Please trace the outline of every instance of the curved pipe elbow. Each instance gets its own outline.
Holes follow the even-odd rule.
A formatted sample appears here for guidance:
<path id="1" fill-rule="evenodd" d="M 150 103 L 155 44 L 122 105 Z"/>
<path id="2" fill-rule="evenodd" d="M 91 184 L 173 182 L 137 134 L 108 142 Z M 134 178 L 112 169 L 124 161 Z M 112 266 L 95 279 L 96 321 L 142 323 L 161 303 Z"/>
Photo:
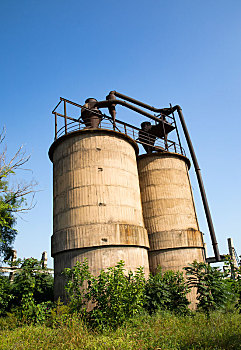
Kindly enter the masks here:
<path id="1" fill-rule="evenodd" d="M 176 106 L 172 107 L 173 111 L 182 111 L 182 109 L 180 105 L 174 105 Z"/>

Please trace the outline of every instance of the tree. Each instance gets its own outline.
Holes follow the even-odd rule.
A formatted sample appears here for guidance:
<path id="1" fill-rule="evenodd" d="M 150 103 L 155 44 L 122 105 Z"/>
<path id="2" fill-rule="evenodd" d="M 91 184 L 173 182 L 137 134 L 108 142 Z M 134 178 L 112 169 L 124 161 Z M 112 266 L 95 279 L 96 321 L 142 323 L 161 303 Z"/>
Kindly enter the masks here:
<path id="1" fill-rule="evenodd" d="M 187 267 L 185 267 L 188 285 L 192 288 L 196 288 L 197 292 L 197 301 L 198 299 L 197 309 L 204 311 L 208 315 L 213 310 L 224 307 L 228 299 L 229 294 L 228 290 L 228 286 L 225 279 L 226 274 L 219 270 L 219 268 L 210 266 L 208 263 L 194 261 L 194 262 Z"/>
<path id="2" fill-rule="evenodd" d="M 26 155 L 22 145 L 10 160 L 7 160 L 6 154 L 7 150 L 6 146 L 4 146 L 5 134 L 5 130 L 4 128 L 0 136 L 0 146 L 2 149 L 0 152 L 0 260 L 4 260 L 9 258 L 17 232 L 15 228 L 16 220 L 15 214 L 21 212 L 29 210 L 34 207 L 33 200 L 35 192 L 34 190 L 36 183 L 32 181 L 29 183 L 13 181 L 13 175 L 15 175 L 17 170 L 23 169 L 23 165 L 27 163 L 30 157 Z M 28 194 L 32 197 L 30 203 L 28 206 L 27 199 Z"/>

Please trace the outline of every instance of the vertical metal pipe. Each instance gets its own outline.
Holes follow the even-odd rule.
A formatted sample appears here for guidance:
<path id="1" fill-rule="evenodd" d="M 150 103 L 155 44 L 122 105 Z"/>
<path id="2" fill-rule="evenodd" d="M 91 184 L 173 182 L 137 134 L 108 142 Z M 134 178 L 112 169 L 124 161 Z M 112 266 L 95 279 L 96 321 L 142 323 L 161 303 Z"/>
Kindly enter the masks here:
<path id="1" fill-rule="evenodd" d="M 183 154 L 182 145 L 181 147 L 181 142 L 177 126 L 175 117 L 173 111 L 172 114 L 174 122 L 177 135 L 179 143 L 179 147 L 180 147 L 181 154 Z M 170 107 L 172 110 L 172 106 L 170 102 Z"/>
<path id="2" fill-rule="evenodd" d="M 54 115 L 55 113 L 55 141 L 57 138 L 57 114 L 55 111 Z"/>
<path id="3" fill-rule="evenodd" d="M 221 261 L 221 259 L 217 242 L 214 228 L 210 211 L 206 195 L 202 178 L 201 174 L 201 170 L 198 163 L 192 143 L 187 128 L 183 115 L 182 110 L 180 106 L 176 106 L 173 108 L 177 109 L 177 110 L 180 120 L 184 133 L 189 149 L 194 166 L 198 182 L 201 195 L 205 212 L 211 238 L 216 261 Z"/>
<path id="4" fill-rule="evenodd" d="M 65 134 L 67 134 L 67 120 L 66 105 L 66 100 L 64 100 L 64 111 L 65 125 Z"/>

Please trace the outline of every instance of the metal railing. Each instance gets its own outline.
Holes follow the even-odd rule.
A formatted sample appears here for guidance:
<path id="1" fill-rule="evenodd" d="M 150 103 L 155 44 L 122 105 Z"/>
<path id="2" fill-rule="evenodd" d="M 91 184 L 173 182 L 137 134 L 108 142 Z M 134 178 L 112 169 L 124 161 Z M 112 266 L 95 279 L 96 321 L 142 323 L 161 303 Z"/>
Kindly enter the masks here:
<path id="1" fill-rule="evenodd" d="M 101 119 L 98 128 L 102 129 L 106 129 L 113 130 L 119 132 L 128 136 L 136 142 L 145 146 L 151 147 L 152 151 L 162 151 L 178 153 L 185 155 L 185 151 L 177 142 L 167 139 L 157 137 L 135 126 L 122 121 L 115 118 L 115 124 L 111 117 L 104 114 L 99 111 L 95 111 L 91 110 L 91 113 L 98 115 Z M 84 109 L 89 110 L 89 109 L 81 105 L 66 99 L 60 97 L 60 101 L 52 112 L 55 117 L 55 140 L 59 138 L 64 135 L 68 134 L 75 131 L 91 128 L 82 121 L 78 115 L 78 117 L 74 118 L 68 115 L 67 114 L 67 104 L 69 104 L 78 108 L 79 108 L 79 114 L 80 116 L 80 109 Z M 58 116 L 64 120 L 64 125 L 58 128 Z M 58 107 L 60 106 L 63 101 L 64 107 L 64 112 L 62 113 L 57 112 Z M 165 122 L 172 124 L 174 123 L 172 117 L 167 117 Z"/>

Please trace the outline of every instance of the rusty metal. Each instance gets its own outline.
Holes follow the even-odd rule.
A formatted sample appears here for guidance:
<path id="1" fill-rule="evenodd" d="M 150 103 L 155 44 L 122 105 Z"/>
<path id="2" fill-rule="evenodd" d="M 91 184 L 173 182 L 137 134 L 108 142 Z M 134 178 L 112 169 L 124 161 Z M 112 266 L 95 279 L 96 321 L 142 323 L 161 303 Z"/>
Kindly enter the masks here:
<path id="1" fill-rule="evenodd" d="M 147 109 L 160 113 L 161 118 L 154 116 L 150 117 L 150 114 L 143 111 L 138 108 L 131 105 L 123 101 L 122 102 L 121 104 L 119 100 L 117 100 L 119 104 L 124 105 L 128 108 L 132 109 L 141 114 L 147 116 L 153 120 L 157 123 L 159 123 L 155 126 L 151 126 L 153 127 L 149 131 L 151 134 L 161 138 L 163 137 L 165 141 L 165 147 L 168 152 L 168 149 L 167 134 L 174 130 L 176 127 L 174 115 L 173 118 L 172 117 L 175 126 L 167 122 L 166 122 L 165 118 L 169 114 L 173 113 L 171 108 L 158 109 L 148 105 L 142 102 L 125 95 L 119 93 L 115 91 L 111 91 L 107 97 L 108 101 L 111 102 L 114 100 L 113 96 L 116 96 Z M 152 148 L 151 147 L 147 147 L 149 153 Z M 180 142 L 179 136 L 178 134 L 179 144 L 181 147 Z"/>
<path id="2" fill-rule="evenodd" d="M 137 142 L 143 145 L 143 147 L 152 145 L 153 147 L 153 151 L 165 151 L 165 144 L 162 145 L 163 140 L 160 138 L 153 135 L 149 133 L 144 133 L 142 139 L 143 140 L 139 140 L 139 132 L 142 130 L 132 125 L 117 119 L 116 120 L 115 130 L 122 132 L 132 138 Z M 79 130 L 83 129 L 85 124 L 80 118 L 76 119 L 67 115 L 67 119 L 68 133 Z M 100 116 L 101 111 L 91 110 L 84 106 L 77 103 L 71 101 L 67 99 L 61 98 L 61 101 L 68 103 L 75 106 L 75 107 L 83 109 L 84 108 L 94 114 Z M 184 150 L 180 149 L 179 145 L 172 141 L 167 139 L 168 145 L 168 152 L 175 152 L 177 146 L 179 153 L 185 154 Z M 103 121 L 110 122 L 113 129 L 113 122 L 112 117 L 104 114 L 101 114 L 102 120 L 100 127 L 110 129 L 111 128 Z M 65 125 L 57 131 L 56 139 L 65 134 Z M 57 112 L 52 113 L 58 117 L 64 118 L 64 114 Z M 156 143 L 154 146 L 152 141 L 153 137 L 156 141 Z M 151 126 L 154 127 L 154 125 Z"/>
<path id="3" fill-rule="evenodd" d="M 57 114 L 58 113 L 54 112 L 55 116 L 55 141 L 57 138 L 57 130 L 58 132 L 57 127 Z"/>
<path id="4" fill-rule="evenodd" d="M 115 123 L 116 117 L 116 113 L 115 106 L 116 106 L 113 102 L 112 104 L 108 106 L 108 109 L 111 116 L 113 120 L 113 128 L 115 131 L 116 121 Z M 111 92 L 110 91 L 109 95 L 106 96 L 106 100 L 114 100 L 116 99 L 114 94 Z"/>
<path id="5" fill-rule="evenodd" d="M 65 101 L 70 104 L 74 105 L 74 106 L 82 108 L 81 107 L 83 106 L 79 104 L 64 98 L 60 97 L 61 102 L 62 101 Z"/>
<path id="6" fill-rule="evenodd" d="M 215 257 L 210 257 L 206 258 L 206 262 L 210 264 L 211 263 L 216 263 L 217 261 L 216 257 L 214 256 Z M 222 262 L 226 261 L 226 255 L 220 255 L 220 261 Z"/>
<path id="7" fill-rule="evenodd" d="M 64 112 L 65 126 L 65 134 L 67 134 L 67 118 L 66 105 L 66 101 L 64 101 Z"/>
<path id="8" fill-rule="evenodd" d="M 86 127 L 93 128 L 98 128 L 102 118 L 101 116 L 101 112 L 99 110 L 96 105 L 97 101 L 97 100 L 93 98 L 89 98 L 85 101 L 85 105 L 81 108 L 81 116 L 86 126 Z"/>
<path id="9" fill-rule="evenodd" d="M 115 99 L 108 99 L 110 100 L 98 101 L 95 105 L 99 108 L 107 108 L 113 104 L 118 104 L 123 106 L 134 111 L 147 117 L 153 120 L 155 120 L 159 122 L 160 120 L 159 118 L 153 115 L 138 108 L 124 101 Z"/>
<path id="10" fill-rule="evenodd" d="M 179 133 L 176 122 L 176 119 L 174 115 L 173 108 L 170 102 L 170 107 L 172 110 L 172 114 L 173 118 L 176 131 L 178 140 L 179 142 L 180 148 L 182 153 L 181 139 L 180 141 L 180 138 Z"/>
<path id="11" fill-rule="evenodd" d="M 144 122 L 142 123 L 141 124 L 141 130 L 140 130 L 138 135 L 138 139 L 142 144 L 144 148 L 147 153 L 148 154 L 152 153 L 152 152 L 154 149 L 154 147 L 153 147 L 156 140 L 156 137 L 151 134 L 151 132 L 152 126 L 150 122 Z"/>
<path id="12" fill-rule="evenodd" d="M 70 117 L 67 115 L 67 120 L 69 120 L 79 123 L 80 123 L 82 122 L 78 119 Z M 59 116 L 64 118 L 65 116 L 63 114 L 55 112 L 54 114 L 56 114 L 56 116 Z"/>
<path id="13" fill-rule="evenodd" d="M 109 93 L 111 93 L 118 97 L 135 104 L 146 109 L 148 109 L 154 112 L 161 113 L 161 111 L 164 109 L 158 109 L 154 107 L 144 103 L 138 100 L 134 99 L 130 97 L 120 93 L 116 91 L 112 91 Z"/>
<path id="14" fill-rule="evenodd" d="M 201 195 L 205 212 L 208 225 L 211 238 L 216 261 L 221 261 L 218 245 L 212 220 L 211 214 L 208 203 L 204 186 L 201 174 L 201 170 L 198 163 L 196 156 L 187 127 L 184 118 L 181 107 L 177 105 L 173 107 L 173 111 L 177 110 L 179 117 L 183 130 L 188 146 L 193 163 L 197 178 Z"/>
<path id="15" fill-rule="evenodd" d="M 61 103 L 62 101 L 60 97 L 60 100 L 58 104 L 56 106 L 52 112 L 53 115 L 55 111 Z"/>
<path id="16" fill-rule="evenodd" d="M 172 113 L 172 109 L 170 108 L 156 108 L 154 107 L 137 100 L 125 95 L 120 93 L 116 91 L 111 91 L 111 93 L 118 97 L 123 98 L 123 99 L 140 106 L 146 109 L 148 109 L 154 112 L 163 114 L 166 116 L 167 116 Z"/>

